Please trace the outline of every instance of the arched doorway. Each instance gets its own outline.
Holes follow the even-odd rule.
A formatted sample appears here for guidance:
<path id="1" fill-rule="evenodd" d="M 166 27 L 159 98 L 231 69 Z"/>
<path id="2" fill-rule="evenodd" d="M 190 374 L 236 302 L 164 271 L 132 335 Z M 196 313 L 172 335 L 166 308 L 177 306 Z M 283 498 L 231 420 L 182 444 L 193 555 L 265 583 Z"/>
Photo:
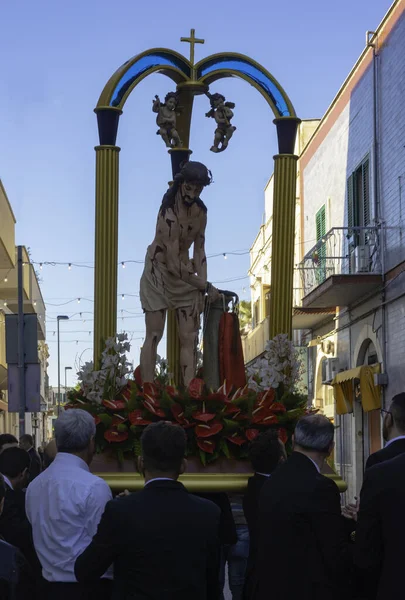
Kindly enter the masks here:
<path id="1" fill-rule="evenodd" d="M 367 412 L 363 411 L 361 394 L 359 382 L 355 382 L 355 404 L 354 409 L 356 428 L 357 433 L 356 440 L 356 450 L 357 460 L 362 463 L 358 465 L 360 473 L 364 471 L 368 456 L 380 449 L 382 444 L 381 433 L 381 410 L 374 410 Z M 367 337 L 361 344 L 360 348 L 357 355 L 356 366 L 370 366 L 379 362 L 378 350 L 373 340 Z"/>

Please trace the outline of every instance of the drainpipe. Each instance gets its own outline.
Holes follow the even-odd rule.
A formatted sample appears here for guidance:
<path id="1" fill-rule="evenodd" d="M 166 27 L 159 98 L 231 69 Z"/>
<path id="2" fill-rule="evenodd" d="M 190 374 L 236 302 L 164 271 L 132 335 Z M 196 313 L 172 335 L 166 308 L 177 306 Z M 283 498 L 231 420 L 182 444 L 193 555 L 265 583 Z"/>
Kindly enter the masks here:
<path id="1" fill-rule="evenodd" d="M 383 286 L 382 293 L 382 323 L 381 321 L 382 345 L 383 371 L 387 373 L 387 344 L 388 342 L 386 332 L 387 331 L 385 302 L 386 298 L 385 288 L 386 282 L 385 272 L 386 268 L 385 263 L 385 247 L 386 241 L 379 195 L 379 159 L 378 126 L 378 69 L 377 62 L 378 58 L 377 49 L 377 36 L 375 31 L 366 31 L 366 46 L 372 48 L 373 56 L 373 164 L 373 180 L 374 212 L 374 222 L 376 226 L 381 225 L 380 238 L 381 262 Z M 383 386 L 383 406 L 385 406 L 386 396 L 386 390 Z"/>

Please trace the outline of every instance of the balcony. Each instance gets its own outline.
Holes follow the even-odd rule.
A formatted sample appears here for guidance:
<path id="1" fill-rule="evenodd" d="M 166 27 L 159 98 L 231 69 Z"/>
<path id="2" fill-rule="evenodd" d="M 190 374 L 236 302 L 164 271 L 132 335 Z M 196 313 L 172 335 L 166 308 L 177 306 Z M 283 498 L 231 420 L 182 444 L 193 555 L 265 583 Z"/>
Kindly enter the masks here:
<path id="1" fill-rule="evenodd" d="M 377 290 L 382 285 L 381 242 L 382 231 L 380 227 L 357 227 L 353 228 L 333 228 L 307 253 L 303 260 L 297 268 L 300 275 L 303 292 L 302 309 L 328 309 L 331 313 L 336 306 L 350 306 L 358 300 Z"/>
<path id="2" fill-rule="evenodd" d="M 2 183 L 0 182 L 0 269 L 9 269 L 13 267 L 15 263 L 15 225 L 16 221 L 12 210 Z"/>
<path id="3" fill-rule="evenodd" d="M 46 335 L 45 324 L 45 306 L 40 289 L 35 271 L 33 265 L 25 261 L 25 258 L 23 257 L 25 263 L 23 269 L 24 293 L 23 297 L 24 313 L 29 314 L 36 313 L 38 318 L 37 320 L 38 326 L 38 340 L 45 340 Z M 8 292 L 8 300 L 7 304 L 10 311 L 16 314 L 18 311 L 18 307 L 17 286 Z M 12 273 L 17 272 L 16 267 Z"/>

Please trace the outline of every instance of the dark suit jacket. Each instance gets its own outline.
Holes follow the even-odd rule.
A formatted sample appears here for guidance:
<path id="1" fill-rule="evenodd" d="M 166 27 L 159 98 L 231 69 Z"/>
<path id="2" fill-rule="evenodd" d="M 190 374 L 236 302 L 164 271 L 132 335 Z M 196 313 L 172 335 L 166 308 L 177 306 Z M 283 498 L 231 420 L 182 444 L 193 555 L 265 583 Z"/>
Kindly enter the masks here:
<path id="1" fill-rule="evenodd" d="M 232 545 L 236 544 L 238 540 L 236 527 L 229 498 L 226 493 L 209 493 L 205 494 L 198 494 L 198 497 L 203 498 L 212 502 L 217 505 L 221 512 L 220 516 L 219 537 L 221 545 Z"/>
<path id="2" fill-rule="evenodd" d="M 367 469 L 379 463 L 381 463 L 394 458 L 401 454 L 405 453 L 405 437 L 404 439 L 400 439 L 393 442 L 387 446 L 372 454 L 368 458 L 366 464 L 366 469 Z"/>
<path id="3" fill-rule="evenodd" d="M 114 563 L 114 600 L 216 600 L 220 598 L 219 579 L 219 541 L 218 537 L 220 510 L 212 503 L 188 493 L 182 484 L 175 481 L 160 480 L 149 483 L 141 492 L 113 500 L 108 503 L 92 543 L 76 560 L 75 571 L 77 581 L 85 583 L 95 581 Z"/>
<path id="4" fill-rule="evenodd" d="M 0 534 L 4 539 L 7 542 L 20 550 L 36 575 L 40 577 L 42 568 L 35 552 L 32 535 L 32 529 L 25 512 L 25 493 L 21 490 L 13 490 L 6 483 L 6 493 L 3 512 L 0 518 Z"/>
<path id="5" fill-rule="evenodd" d="M 249 478 L 247 489 L 244 496 L 243 503 L 243 509 L 249 532 L 249 553 L 246 571 L 244 597 L 248 599 L 251 597 L 254 578 L 254 569 L 256 562 L 258 539 L 258 525 L 257 527 L 260 494 L 264 485 L 267 481 L 268 477 L 256 474 Z"/>
<path id="6" fill-rule="evenodd" d="M 391 460 L 378 464 L 366 471 L 360 498 L 360 506 L 356 531 L 355 556 L 355 562 L 364 575 L 364 579 L 368 579 L 370 574 L 376 572 L 380 574 L 376 596 L 378 600 L 398 599 L 404 597 L 404 588 L 401 576 L 403 568 L 403 546 L 405 538 L 405 521 L 404 517 L 405 497 L 405 453 Z"/>
<path id="7" fill-rule="evenodd" d="M 32 571 L 21 552 L 16 548 L 0 538 L 0 596 L 1 600 L 20 600 L 35 599 L 37 596 L 37 585 Z"/>
<path id="8" fill-rule="evenodd" d="M 319 474 L 313 462 L 303 454 L 294 452 L 287 461 L 278 468 L 265 483 L 260 496 L 258 524 L 259 532 L 257 564 L 255 571 L 255 599 L 283 598 L 283 600 L 329 600 L 346 597 L 346 589 L 349 584 L 345 579 L 350 571 L 351 561 L 350 543 L 347 536 L 341 511 L 339 492 L 335 482 Z"/>
<path id="9" fill-rule="evenodd" d="M 33 481 L 42 471 L 42 462 L 40 457 L 37 451 L 32 447 L 28 452 L 30 457 L 29 478 L 29 482 Z"/>

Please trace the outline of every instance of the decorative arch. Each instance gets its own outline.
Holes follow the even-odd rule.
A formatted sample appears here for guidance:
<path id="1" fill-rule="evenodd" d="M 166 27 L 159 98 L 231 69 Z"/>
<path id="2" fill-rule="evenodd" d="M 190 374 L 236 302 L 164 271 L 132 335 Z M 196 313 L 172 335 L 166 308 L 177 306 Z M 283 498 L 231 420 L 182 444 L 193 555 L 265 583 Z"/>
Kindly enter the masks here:
<path id="1" fill-rule="evenodd" d="M 362 366 L 363 362 L 359 365 L 359 360 L 361 360 L 361 355 L 364 350 L 366 345 L 371 341 L 373 344 L 377 352 L 378 362 L 381 363 L 383 362 L 383 355 L 382 351 L 377 335 L 373 330 L 372 326 L 366 323 L 361 330 L 356 342 L 353 354 L 353 364 L 357 366 Z"/>
<path id="2" fill-rule="evenodd" d="M 234 53 L 213 54 L 194 65 L 194 43 L 204 43 L 194 37 L 194 30 L 191 30 L 191 38 L 181 38 L 191 44 L 190 60 L 177 52 L 164 48 L 157 48 L 146 51 L 125 62 L 110 78 L 104 87 L 95 109 L 97 116 L 100 145 L 96 147 L 96 207 L 94 341 L 94 363 L 98 364 L 105 338 L 116 334 L 117 300 L 118 221 L 119 187 L 119 149 L 116 145 L 119 119 L 126 101 L 135 87 L 149 75 L 156 72 L 167 76 L 176 84 L 179 95 L 180 116 L 177 121 L 177 129 L 185 147 L 170 149 L 173 176 L 178 172 L 182 163 L 190 157 L 189 136 L 194 95 L 207 93 L 210 84 L 222 78 L 237 77 L 249 83 L 261 93 L 274 113 L 277 132 L 279 153 L 275 157 L 274 173 L 272 279 L 274 293 L 271 295 L 269 339 L 282 332 L 292 336 L 292 313 L 296 180 L 298 157 L 294 155 L 296 133 L 300 121 L 289 98 L 277 80 L 261 65 L 245 55 Z M 168 314 L 168 361 L 177 381 L 176 366 L 179 350 L 174 315 Z"/>

